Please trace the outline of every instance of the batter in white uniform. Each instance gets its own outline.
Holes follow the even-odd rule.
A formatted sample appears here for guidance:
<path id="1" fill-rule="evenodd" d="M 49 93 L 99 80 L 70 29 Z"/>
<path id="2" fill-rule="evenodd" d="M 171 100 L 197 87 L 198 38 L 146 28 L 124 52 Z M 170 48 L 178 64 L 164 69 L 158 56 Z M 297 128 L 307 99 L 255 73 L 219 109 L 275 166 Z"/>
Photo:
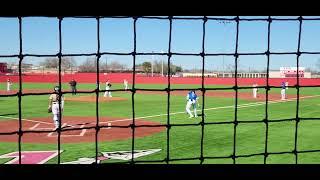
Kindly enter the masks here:
<path id="1" fill-rule="evenodd" d="M 57 129 L 59 126 L 59 122 L 61 121 L 61 117 L 60 115 L 62 114 L 64 106 L 64 97 L 65 96 L 61 95 L 61 112 L 60 114 L 59 107 L 59 101 L 60 97 L 59 94 L 54 94 L 57 93 L 59 93 L 59 88 L 57 85 L 54 89 L 55 93 L 54 93 L 50 95 L 49 100 L 49 109 L 51 106 L 53 116 L 53 120 L 55 125 L 55 129 Z"/>

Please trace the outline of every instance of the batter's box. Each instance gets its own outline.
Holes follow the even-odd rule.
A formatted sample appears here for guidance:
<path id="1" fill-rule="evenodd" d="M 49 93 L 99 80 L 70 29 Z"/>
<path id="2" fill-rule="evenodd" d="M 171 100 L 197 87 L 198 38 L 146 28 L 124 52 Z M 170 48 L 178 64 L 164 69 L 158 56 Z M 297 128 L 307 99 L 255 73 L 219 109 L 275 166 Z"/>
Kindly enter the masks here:
<path id="1" fill-rule="evenodd" d="M 65 131 L 61 133 L 61 137 L 71 137 L 80 136 L 84 136 L 86 132 L 86 129 L 81 129 L 83 130 L 66 131 Z M 51 126 L 53 126 L 53 124 L 42 123 L 38 123 L 28 129 L 31 130 L 51 130 L 53 131 L 55 129 Z M 82 128 L 86 125 L 70 125 L 66 123 L 63 123 L 61 127 L 64 128 L 64 127 L 73 128 Z M 52 132 L 47 134 L 48 137 L 56 137 L 59 135 L 56 132 Z"/>
<path id="2" fill-rule="evenodd" d="M 65 131 L 61 132 L 61 137 L 73 137 L 84 136 L 87 130 L 88 129 L 83 129 L 81 130 L 77 130 Z M 71 128 L 82 128 L 86 126 L 84 125 L 69 125 L 66 123 L 65 123 L 61 126 L 64 127 L 68 127 L 68 129 Z M 49 137 L 58 137 L 58 133 L 56 132 L 52 132 L 47 135 Z"/>
<path id="3" fill-rule="evenodd" d="M 54 124 L 52 123 L 41 122 L 37 123 L 33 126 L 30 127 L 29 130 L 54 130 L 55 128 L 54 129 Z M 69 125 L 66 123 L 65 122 L 62 126 L 62 128 L 67 127 L 73 127 L 75 126 Z"/>
<path id="4" fill-rule="evenodd" d="M 33 126 L 28 129 L 30 130 L 54 130 L 54 124 L 52 123 L 44 123 L 40 122 L 38 123 L 37 123 Z"/>

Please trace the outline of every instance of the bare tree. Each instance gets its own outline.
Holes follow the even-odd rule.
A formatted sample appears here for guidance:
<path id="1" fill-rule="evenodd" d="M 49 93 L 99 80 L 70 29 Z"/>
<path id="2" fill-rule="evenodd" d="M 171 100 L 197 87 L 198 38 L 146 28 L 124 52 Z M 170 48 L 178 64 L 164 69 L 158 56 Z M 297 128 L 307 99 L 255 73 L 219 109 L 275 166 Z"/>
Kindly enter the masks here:
<path id="1" fill-rule="evenodd" d="M 126 65 L 124 64 L 122 64 L 117 61 L 113 61 L 108 65 L 111 70 L 119 71 L 120 69 L 120 71 L 126 69 Z"/>
<path id="2" fill-rule="evenodd" d="M 61 58 L 61 66 L 62 70 L 71 69 L 69 68 L 76 67 L 76 62 L 73 57 L 65 57 Z M 47 58 L 42 62 L 39 64 L 43 66 L 46 68 L 58 68 L 59 66 L 59 59 L 57 58 Z"/>
<path id="3" fill-rule="evenodd" d="M 79 71 L 82 72 L 96 72 L 97 66 L 96 58 L 87 58 L 79 67 Z"/>
<path id="4" fill-rule="evenodd" d="M 64 57 L 66 58 L 62 58 L 61 63 L 62 68 L 65 69 L 69 69 L 76 66 L 77 65 L 76 62 L 73 57 Z"/>
<path id="5" fill-rule="evenodd" d="M 122 71 L 126 70 L 128 66 L 126 64 L 122 64 L 118 61 L 115 60 L 111 61 L 111 62 L 107 64 L 106 62 L 100 61 L 100 64 L 99 64 L 101 72 L 114 71 Z"/>
<path id="6" fill-rule="evenodd" d="M 40 65 L 44 66 L 46 68 L 58 68 L 58 63 L 59 59 L 57 58 L 47 58 L 42 62 L 40 62 Z"/>

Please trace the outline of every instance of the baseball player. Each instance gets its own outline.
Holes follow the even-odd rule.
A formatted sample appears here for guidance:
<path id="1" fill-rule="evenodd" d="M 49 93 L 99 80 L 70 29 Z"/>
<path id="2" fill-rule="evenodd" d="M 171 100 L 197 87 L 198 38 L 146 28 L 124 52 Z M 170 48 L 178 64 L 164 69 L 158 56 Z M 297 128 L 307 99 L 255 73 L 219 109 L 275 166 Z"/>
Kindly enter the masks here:
<path id="1" fill-rule="evenodd" d="M 192 95 L 193 105 L 195 117 L 198 117 L 197 112 L 197 106 L 199 106 L 198 99 L 199 99 L 195 92 L 195 90 L 193 90 L 193 97 Z"/>
<path id="2" fill-rule="evenodd" d="M 128 82 L 125 78 L 123 83 L 124 83 L 125 90 L 128 90 Z"/>
<path id="3" fill-rule="evenodd" d="M 190 91 L 187 95 L 186 100 L 187 98 L 186 110 L 189 115 L 189 118 L 193 118 L 193 114 L 191 113 L 190 109 L 193 103 L 192 98 L 192 93 L 194 92 Z"/>
<path id="4" fill-rule="evenodd" d="M 56 93 L 59 93 L 59 86 L 55 86 L 54 89 L 55 93 L 51 94 L 49 97 L 49 103 L 48 112 L 50 112 L 51 111 L 53 115 L 53 119 L 55 126 L 55 130 L 59 127 L 59 123 L 61 119 L 60 115 L 61 115 L 60 111 L 59 110 L 59 98 L 61 101 L 61 105 L 60 103 L 61 111 L 63 111 L 64 105 L 64 97 L 65 96 L 61 95 L 61 98 L 59 94 Z"/>
<path id="5" fill-rule="evenodd" d="M 100 84 L 98 83 L 96 83 L 96 87 L 99 91 L 100 89 Z"/>
<path id="6" fill-rule="evenodd" d="M 10 79 L 8 77 L 7 82 L 7 92 L 10 92 L 11 90 L 12 83 Z"/>
<path id="7" fill-rule="evenodd" d="M 253 98 L 257 98 L 257 97 L 258 87 L 257 89 L 258 84 L 256 83 L 254 83 L 253 86 Z"/>
<path id="8" fill-rule="evenodd" d="M 286 98 L 286 86 L 285 82 L 282 82 L 281 85 L 281 100 L 285 100 Z"/>
<path id="9" fill-rule="evenodd" d="M 69 82 L 71 88 L 72 94 L 72 95 L 76 95 L 77 90 L 76 85 L 77 87 L 77 83 L 73 78 L 72 81 Z"/>
<path id="10" fill-rule="evenodd" d="M 186 100 L 187 98 L 186 110 L 189 115 L 189 118 L 197 117 L 197 104 L 196 104 L 198 99 L 197 95 L 196 95 L 194 90 L 190 91 L 187 95 Z M 194 112 L 194 117 L 191 111 L 190 110 L 191 106 L 193 106 Z"/>
<path id="11" fill-rule="evenodd" d="M 286 82 L 285 86 L 286 84 L 286 88 L 288 91 L 289 82 Z"/>
<path id="12" fill-rule="evenodd" d="M 104 97 L 112 97 L 111 92 L 108 90 L 110 90 L 112 85 L 111 84 L 109 80 L 107 80 L 106 83 L 106 90 L 104 94 Z"/>

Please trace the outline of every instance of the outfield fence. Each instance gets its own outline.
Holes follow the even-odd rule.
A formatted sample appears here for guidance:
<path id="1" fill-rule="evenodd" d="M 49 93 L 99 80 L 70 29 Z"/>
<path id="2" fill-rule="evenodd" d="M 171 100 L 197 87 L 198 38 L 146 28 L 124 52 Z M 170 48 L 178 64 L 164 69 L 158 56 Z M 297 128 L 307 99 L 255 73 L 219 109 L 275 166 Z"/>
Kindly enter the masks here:
<path id="1" fill-rule="evenodd" d="M 53 83 L 59 81 L 59 74 L 27 74 L 22 76 L 22 81 L 30 83 Z M 66 74 L 62 75 L 62 82 L 67 83 L 74 79 L 79 83 L 91 83 L 96 81 L 96 73 L 77 73 L 73 74 Z M 123 83 L 123 79 L 127 79 L 129 83 L 132 83 L 133 75 L 132 73 L 99 73 L 100 80 L 103 82 L 107 79 L 112 80 L 112 83 Z M 136 74 L 135 81 L 136 79 L 136 83 L 143 84 L 167 84 L 167 77 L 148 77 L 144 75 Z M 205 77 L 204 80 L 205 85 L 235 85 L 235 78 L 223 78 Z M 170 77 L 171 84 L 201 84 L 203 78 L 199 77 Z M 266 86 L 267 84 L 267 78 L 237 78 L 238 85 L 251 85 L 255 83 Z M 275 86 L 279 86 L 282 81 L 289 82 L 289 85 L 293 85 L 297 84 L 297 78 L 269 78 L 269 85 Z M 301 85 L 320 85 L 320 78 L 300 78 L 299 83 Z M 0 74 L 0 82 L 5 82 L 9 78 L 14 83 L 19 82 L 19 75 L 5 75 L 1 76 Z"/>

